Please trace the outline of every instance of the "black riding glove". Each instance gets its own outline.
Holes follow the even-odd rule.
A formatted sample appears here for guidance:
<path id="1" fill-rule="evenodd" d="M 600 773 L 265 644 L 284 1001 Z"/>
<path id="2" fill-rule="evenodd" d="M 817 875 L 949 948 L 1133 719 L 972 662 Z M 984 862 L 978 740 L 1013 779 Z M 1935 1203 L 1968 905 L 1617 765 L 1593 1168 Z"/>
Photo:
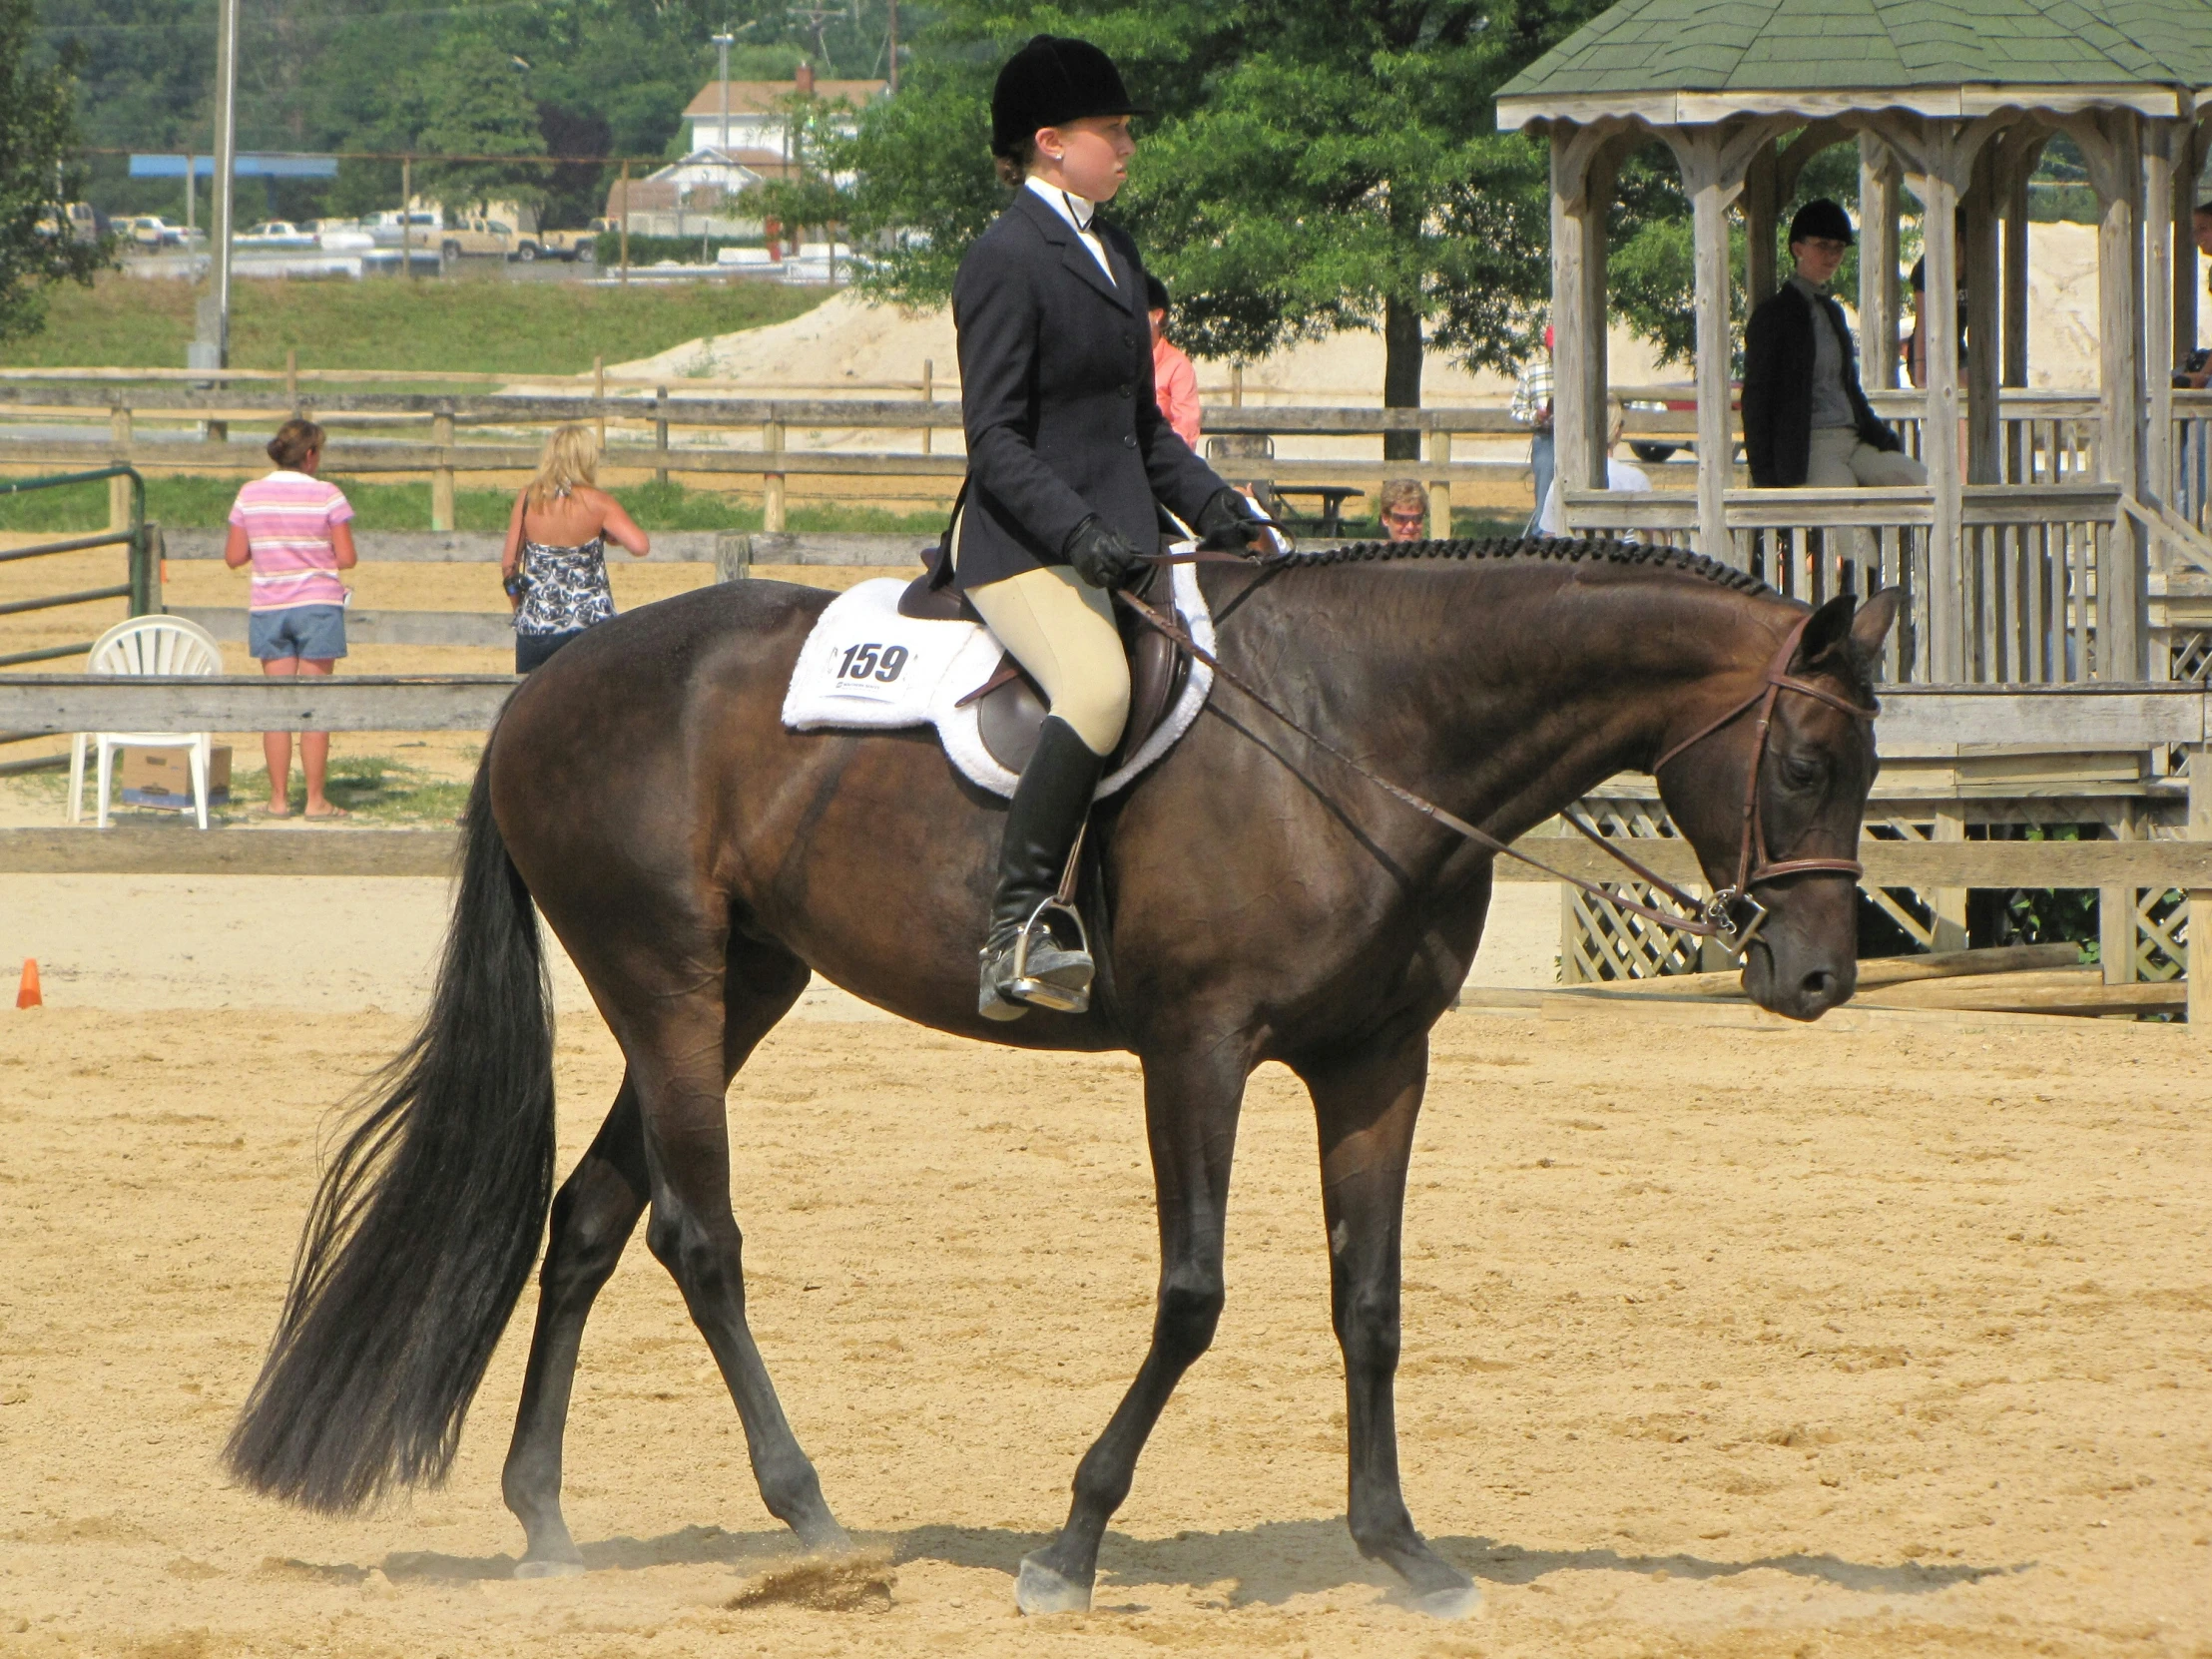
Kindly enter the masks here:
<path id="1" fill-rule="evenodd" d="M 1195 523 L 1201 543 L 1214 550 L 1246 552 L 1262 540 L 1267 528 L 1252 517 L 1247 499 L 1233 488 L 1223 487 L 1212 496 L 1201 511 Z"/>
<path id="2" fill-rule="evenodd" d="M 1092 586 L 1109 591 L 1118 587 L 1137 571 L 1142 561 L 1140 550 L 1101 517 L 1094 514 L 1087 517 L 1070 533 L 1063 551 L 1076 573 Z"/>

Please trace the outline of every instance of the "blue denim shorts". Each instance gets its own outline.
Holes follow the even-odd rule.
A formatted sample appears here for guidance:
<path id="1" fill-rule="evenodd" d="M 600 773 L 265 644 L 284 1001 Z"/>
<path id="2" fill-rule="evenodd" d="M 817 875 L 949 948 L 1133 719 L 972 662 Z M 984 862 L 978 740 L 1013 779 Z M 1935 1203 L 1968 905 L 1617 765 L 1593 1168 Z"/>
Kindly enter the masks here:
<path id="1" fill-rule="evenodd" d="M 343 606 L 320 604 L 249 613 L 249 641 L 252 657 L 264 661 L 293 658 L 320 660 L 345 657 L 346 650 Z"/>

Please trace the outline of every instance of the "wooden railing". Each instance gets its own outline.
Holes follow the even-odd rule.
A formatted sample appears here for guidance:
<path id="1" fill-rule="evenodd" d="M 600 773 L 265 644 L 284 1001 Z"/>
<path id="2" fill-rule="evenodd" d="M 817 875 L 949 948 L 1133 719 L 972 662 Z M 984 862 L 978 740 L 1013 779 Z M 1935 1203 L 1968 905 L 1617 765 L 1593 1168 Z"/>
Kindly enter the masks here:
<path id="1" fill-rule="evenodd" d="M 2098 571 L 2121 503 L 2114 485 L 2080 484 L 2069 486 L 1966 486 L 1961 505 L 1959 580 L 1946 588 L 1931 570 L 1929 536 L 1936 518 L 1933 494 L 1922 489 L 1729 490 L 1724 496 L 1730 561 L 1790 596 L 1816 605 L 1838 593 L 1900 587 L 1906 604 L 1886 650 L 1885 677 L 1904 683 L 1926 683 L 1937 658 L 1934 642 L 1948 630 L 1968 683 L 2065 684 L 2087 681 L 2096 671 Z M 1564 504 L 1571 525 L 1686 545 L 1695 536 L 1696 502 L 1680 492 L 1567 491 Z"/>
<path id="2" fill-rule="evenodd" d="M 716 395 L 708 382 L 671 381 L 652 386 L 649 395 L 557 395 L 547 392 L 349 392 L 317 403 L 310 383 L 261 390 L 267 375 L 242 390 L 164 376 L 150 383 L 0 378 L 0 421 L 80 422 L 105 415 L 108 431 L 79 437 L 0 429 L 0 465 L 82 465 L 125 459 L 144 470 L 236 475 L 266 470 L 261 444 L 229 439 L 229 422 L 270 425 L 296 412 L 310 413 L 332 433 L 324 467 L 349 476 L 428 474 L 432 488 L 432 529 L 450 529 L 457 473 L 527 473 L 539 459 L 535 429 L 569 421 L 597 425 L 608 467 L 740 482 L 760 489 L 767 530 L 785 529 L 789 479 L 904 479 L 930 499 L 949 499 L 965 469 L 958 404 L 931 400 L 778 399 Z M 1208 437 L 1376 438 L 1411 433 L 1426 453 L 1422 459 L 1304 459 L 1257 454 L 1216 456 L 1215 465 L 1232 483 L 1349 484 L 1371 493 L 1390 478 L 1415 478 L 1431 489 L 1437 531 L 1448 525 L 1452 487 L 1527 476 L 1525 460 L 1453 459 L 1454 434 L 1527 437 L 1502 409 L 1443 408 L 1214 407 L 1204 411 Z M 829 447 L 845 434 L 917 433 L 919 452 Z M 203 436 L 153 440 L 145 426 L 194 424 Z"/>

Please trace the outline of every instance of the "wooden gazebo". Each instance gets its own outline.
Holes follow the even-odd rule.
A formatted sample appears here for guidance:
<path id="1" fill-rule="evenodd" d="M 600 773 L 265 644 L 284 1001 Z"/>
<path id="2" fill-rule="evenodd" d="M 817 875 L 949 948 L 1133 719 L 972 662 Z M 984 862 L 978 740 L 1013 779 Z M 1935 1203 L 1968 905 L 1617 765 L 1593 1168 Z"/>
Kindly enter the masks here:
<path id="1" fill-rule="evenodd" d="M 2144 679 L 2149 568 L 2212 569 L 2212 543 L 2175 506 L 2179 442 L 2168 368 L 2196 330 L 2197 264 L 2188 219 L 2212 124 L 2212 6 L 2203 1 L 1858 0 L 1623 0 L 1519 75 L 1498 96 L 1499 127 L 1547 134 L 1551 148 L 1557 461 L 1570 526 L 1675 535 L 1810 599 L 1843 584 L 1905 584 L 1912 604 L 1891 672 L 1901 680 L 2025 682 Z M 1814 154 L 1854 142 L 1860 157 L 1862 370 L 1878 407 L 1902 426 L 1930 472 L 1925 490 L 1734 489 L 1728 216 L 1738 209 L 1748 232 L 1747 301 L 1755 306 L 1777 282 L 1777 219 Z M 1672 150 L 1694 211 L 1698 491 L 1604 494 L 1606 223 L 1622 161 L 1655 140 Z M 2100 208 L 2100 381 L 2094 403 L 2028 398 L 2027 385 L 2027 182 L 2046 142 L 2061 132 L 2080 150 Z M 1957 332 L 1940 321 L 1928 329 L 1926 391 L 1894 391 L 1900 330 L 1899 222 L 1904 192 L 1919 198 L 1930 316 L 1943 318 L 1954 287 L 1966 298 L 1968 351 L 1962 379 Z"/>

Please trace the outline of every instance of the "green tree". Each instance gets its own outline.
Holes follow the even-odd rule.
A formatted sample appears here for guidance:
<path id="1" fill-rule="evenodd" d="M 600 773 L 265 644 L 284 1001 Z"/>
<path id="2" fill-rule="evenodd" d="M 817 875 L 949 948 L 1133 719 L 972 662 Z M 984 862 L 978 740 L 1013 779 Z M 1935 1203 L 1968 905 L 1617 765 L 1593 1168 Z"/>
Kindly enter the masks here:
<path id="1" fill-rule="evenodd" d="M 855 114 L 848 104 L 797 93 L 779 104 L 787 120 L 793 172 L 785 178 L 770 180 L 745 194 L 748 209 L 795 232 L 819 226 L 832 242 L 849 206 L 849 194 L 838 187 L 830 171 Z"/>
<path id="2" fill-rule="evenodd" d="M 493 159 L 423 164 L 416 173 L 418 191 L 443 203 L 449 212 L 503 200 L 534 208 L 546 200 L 545 167 L 496 158 L 542 156 L 548 153 L 537 109 L 528 92 L 528 64 L 484 39 L 458 43 L 423 75 L 421 85 L 425 120 L 415 142 L 419 151 Z"/>
<path id="3" fill-rule="evenodd" d="M 1113 208 L 1176 293 L 1179 336 L 1200 356 L 1250 358 L 1295 339 L 1360 327 L 1383 334 L 1385 406 L 1418 406 L 1423 355 L 1433 344 L 1472 366 L 1511 367 L 1526 355 L 1549 289 L 1547 160 L 1539 143 L 1495 131 L 1494 91 L 1502 82 L 1601 7 L 1598 0 L 1250 0 L 1231 8 L 1168 0 L 1034 12 L 995 0 L 956 0 L 923 43 L 901 97 L 867 113 L 844 161 L 859 174 L 846 220 L 862 233 L 889 233 L 895 246 L 868 280 L 876 292 L 912 304 L 942 299 L 961 252 L 1004 202 L 983 152 L 989 81 L 1004 53 L 1039 27 L 1084 34 L 1111 52 L 1159 119 L 1146 125 L 1130 184 Z M 1388 452 L 1410 454 L 1412 434 L 1394 434 Z"/>
<path id="4" fill-rule="evenodd" d="M 108 245 L 74 240 L 62 205 L 81 192 L 82 180 L 73 162 L 78 143 L 73 114 L 73 53 L 45 67 L 32 62 L 33 0 L 0 0 L 0 341 L 37 332 L 44 324 L 46 286 L 63 278 L 89 283 L 93 272 L 111 261 Z"/>

